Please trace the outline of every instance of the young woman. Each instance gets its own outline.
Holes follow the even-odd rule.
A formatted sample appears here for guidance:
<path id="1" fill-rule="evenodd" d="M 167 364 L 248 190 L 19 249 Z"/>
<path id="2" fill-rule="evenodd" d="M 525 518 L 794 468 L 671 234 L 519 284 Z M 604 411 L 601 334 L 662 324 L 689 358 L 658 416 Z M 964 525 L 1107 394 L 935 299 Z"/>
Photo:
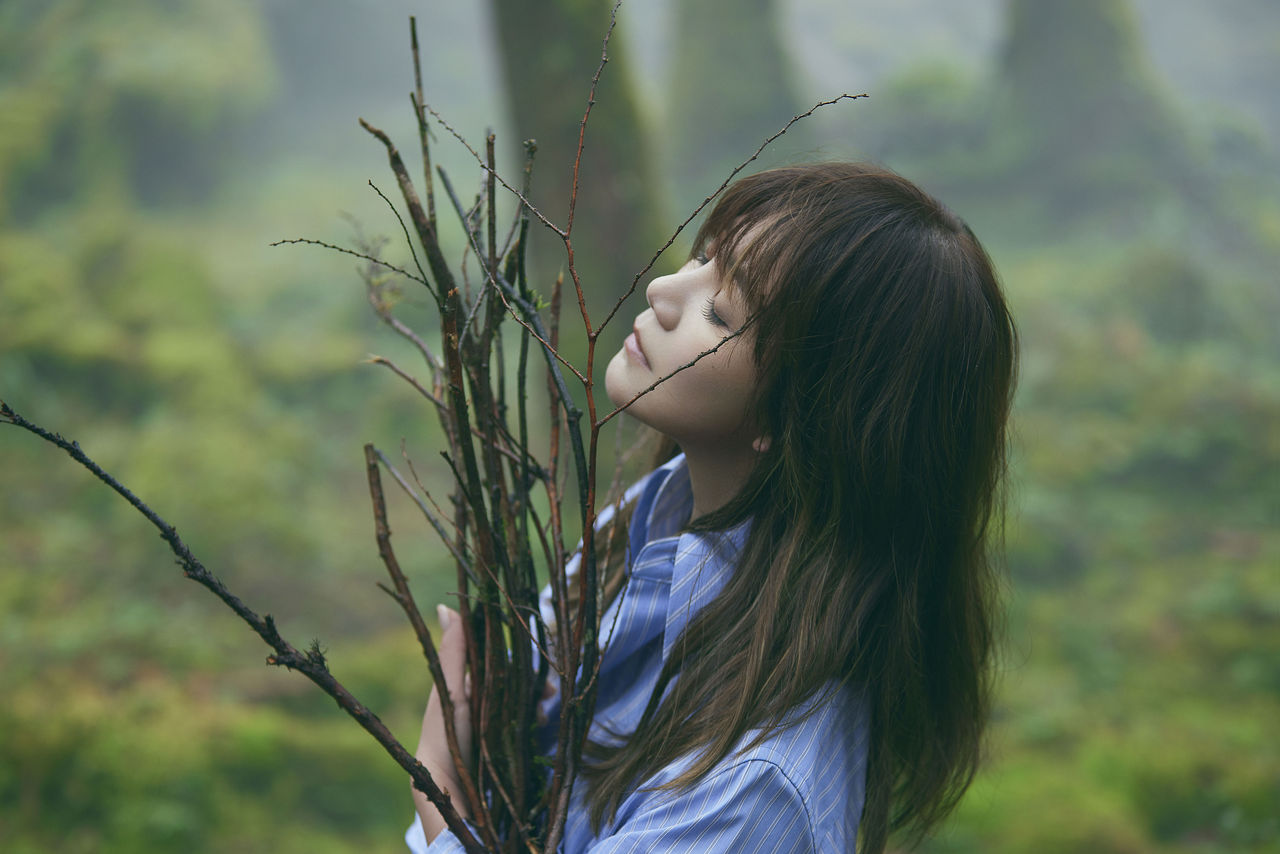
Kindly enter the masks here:
<path id="1" fill-rule="evenodd" d="M 997 580 L 992 565 L 1016 355 L 1016 334 L 989 259 L 969 228 L 943 206 L 897 174 L 864 165 L 832 163 L 776 169 L 741 180 L 726 192 L 697 235 L 693 257 L 677 273 L 653 280 L 631 336 L 607 368 L 607 390 L 617 406 L 708 351 L 713 351 L 632 403 L 629 413 L 671 439 L 682 452 L 631 488 L 622 503 L 631 548 L 625 595 L 616 598 L 602 624 L 615 626 L 603 659 L 596 718 L 565 834 L 565 852 L 800 852 L 883 851 L 889 833 L 921 836 L 953 808 L 974 775 L 989 704 Z M 418 757 L 448 786 L 452 774 L 435 693 L 427 710 Z M 418 795 L 419 818 L 406 838 L 416 851 L 461 851 L 434 808 Z M 461 684 L 462 656 L 459 620 L 442 611 L 448 684 Z"/>

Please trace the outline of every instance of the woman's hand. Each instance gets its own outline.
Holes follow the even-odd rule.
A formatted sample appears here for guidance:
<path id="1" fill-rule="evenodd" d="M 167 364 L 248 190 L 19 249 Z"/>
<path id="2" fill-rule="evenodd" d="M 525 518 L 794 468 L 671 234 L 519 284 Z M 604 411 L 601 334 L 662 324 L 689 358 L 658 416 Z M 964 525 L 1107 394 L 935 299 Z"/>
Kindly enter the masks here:
<path id="1" fill-rule="evenodd" d="M 472 735 L 470 726 L 469 693 L 465 672 L 466 666 L 464 627 L 458 613 L 440 604 L 437 611 L 442 633 L 438 654 L 454 711 L 454 723 L 460 753 L 464 760 L 470 756 Z M 426 768 L 439 787 L 451 794 L 454 807 L 465 819 L 468 815 L 465 798 L 461 796 L 461 785 L 449 750 L 438 686 L 432 688 L 424 716 L 416 757 Z M 413 796 L 428 843 L 446 827 L 443 817 L 422 792 L 414 788 Z"/>

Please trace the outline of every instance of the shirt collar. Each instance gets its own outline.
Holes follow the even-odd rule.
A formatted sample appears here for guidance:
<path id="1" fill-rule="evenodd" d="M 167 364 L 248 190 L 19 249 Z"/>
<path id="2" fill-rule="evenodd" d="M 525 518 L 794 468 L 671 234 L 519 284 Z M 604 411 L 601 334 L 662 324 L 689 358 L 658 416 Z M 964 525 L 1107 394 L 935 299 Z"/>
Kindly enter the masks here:
<path id="1" fill-rule="evenodd" d="M 655 472 L 655 478 L 661 476 L 647 514 L 645 542 L 649 542 L 678 534 L 690 520 L 693 507 L 693 496 L 690 478 L 684 454 L 680 454 Z"/>
<path id="2" fill-rule="evenodd" d="M 676 641 L 684 631 L 691 619 L 714 600 L 724 588 L 737 565 L 749 528 L 749 521 L 725 531 L 710 531 L 686 532 L 680 535 L 672 568 L 671 587 L 663 645 L 663 659 L 669 661 Z"/>
<path id="3" fill-rule="evenodd" d="M 663 636 L 663 660 L 669 659 L 675 643 L 693 617 L 711 602 L 723 589 L 736 566 L 749 530 L 749 521 L 724 531 L 682 531 L 692 514 L 693 496 L 686 458 L 682 453 L 654 472 L 643 486 L 631 532 L 633 560 L 639 557 L 645 545 L 671 537 L 677 537 L 673 559 L 656 566 L 649 562 L 645 568 L 646 577 L 669 571 L 670 592 Z"/>

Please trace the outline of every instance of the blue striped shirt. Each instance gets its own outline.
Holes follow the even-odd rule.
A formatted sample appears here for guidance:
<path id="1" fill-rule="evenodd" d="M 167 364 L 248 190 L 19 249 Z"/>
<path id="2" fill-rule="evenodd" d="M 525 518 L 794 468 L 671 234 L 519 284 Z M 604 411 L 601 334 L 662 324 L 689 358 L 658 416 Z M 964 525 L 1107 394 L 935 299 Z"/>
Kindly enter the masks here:
<path id="1" fill-rule="evenodd" d="M 863 799 L 866 753 L 866 714 L 849 690 L 838 690 L 827 701 L 814 701 L 793 711 L 794 725 L 785 726 L 761 743 L 746 749 L 756 733 L 746 733 L 739 746 L 693 787 L 672 792 L 652 789 L 674 779 L 694 761 L 692 756 L 671 764 L 623 799 L 614 818 L 593 834 L 581 782 L 575 786 L 561 849 L 566 854 L 664 854 L 668 852 L 799 853 L 853 851 Z M 625 588 L 601 619 L 605 641 L 592 741 L 609 743 L 611 733 L 633 733 L 675 641 L 693 616 L 718 595 L 735 565 L 746 535 L 746 526 L 719 533 L 681 531 L 692 511 L 692 493 L 683 457 L 676 458 L 629 489 L 625 500 L 636 500 L 630 531 L 631 569 Z M 447 829 L 428 846 L 418 820 L 405 836 L 414 854 L 456 854 L 464 849 Z M 558 714 L 558 697 L 545 705 L 553 722 Z M 544 610 L 549 610 L 548 594 L 544 593 Z M 666 690 L 678 690 L 678 678 Z"/>

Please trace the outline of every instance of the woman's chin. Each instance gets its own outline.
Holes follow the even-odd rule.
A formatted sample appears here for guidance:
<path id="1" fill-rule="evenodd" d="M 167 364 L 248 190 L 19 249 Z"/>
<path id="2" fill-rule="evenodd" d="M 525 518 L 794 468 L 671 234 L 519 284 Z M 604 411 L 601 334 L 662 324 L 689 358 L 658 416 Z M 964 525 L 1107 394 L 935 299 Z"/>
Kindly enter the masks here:
<path id="1" fill-rule="evenodd" d="M 628 393 L 627 372 L 628 366 L 628 358 L 624 350 L 619 350 L 610 361 L 606 369 L 605 378 L 605 386 L 608 397 L 614 406 L 622 406 L 634 396 L 635 392 Z"/>

